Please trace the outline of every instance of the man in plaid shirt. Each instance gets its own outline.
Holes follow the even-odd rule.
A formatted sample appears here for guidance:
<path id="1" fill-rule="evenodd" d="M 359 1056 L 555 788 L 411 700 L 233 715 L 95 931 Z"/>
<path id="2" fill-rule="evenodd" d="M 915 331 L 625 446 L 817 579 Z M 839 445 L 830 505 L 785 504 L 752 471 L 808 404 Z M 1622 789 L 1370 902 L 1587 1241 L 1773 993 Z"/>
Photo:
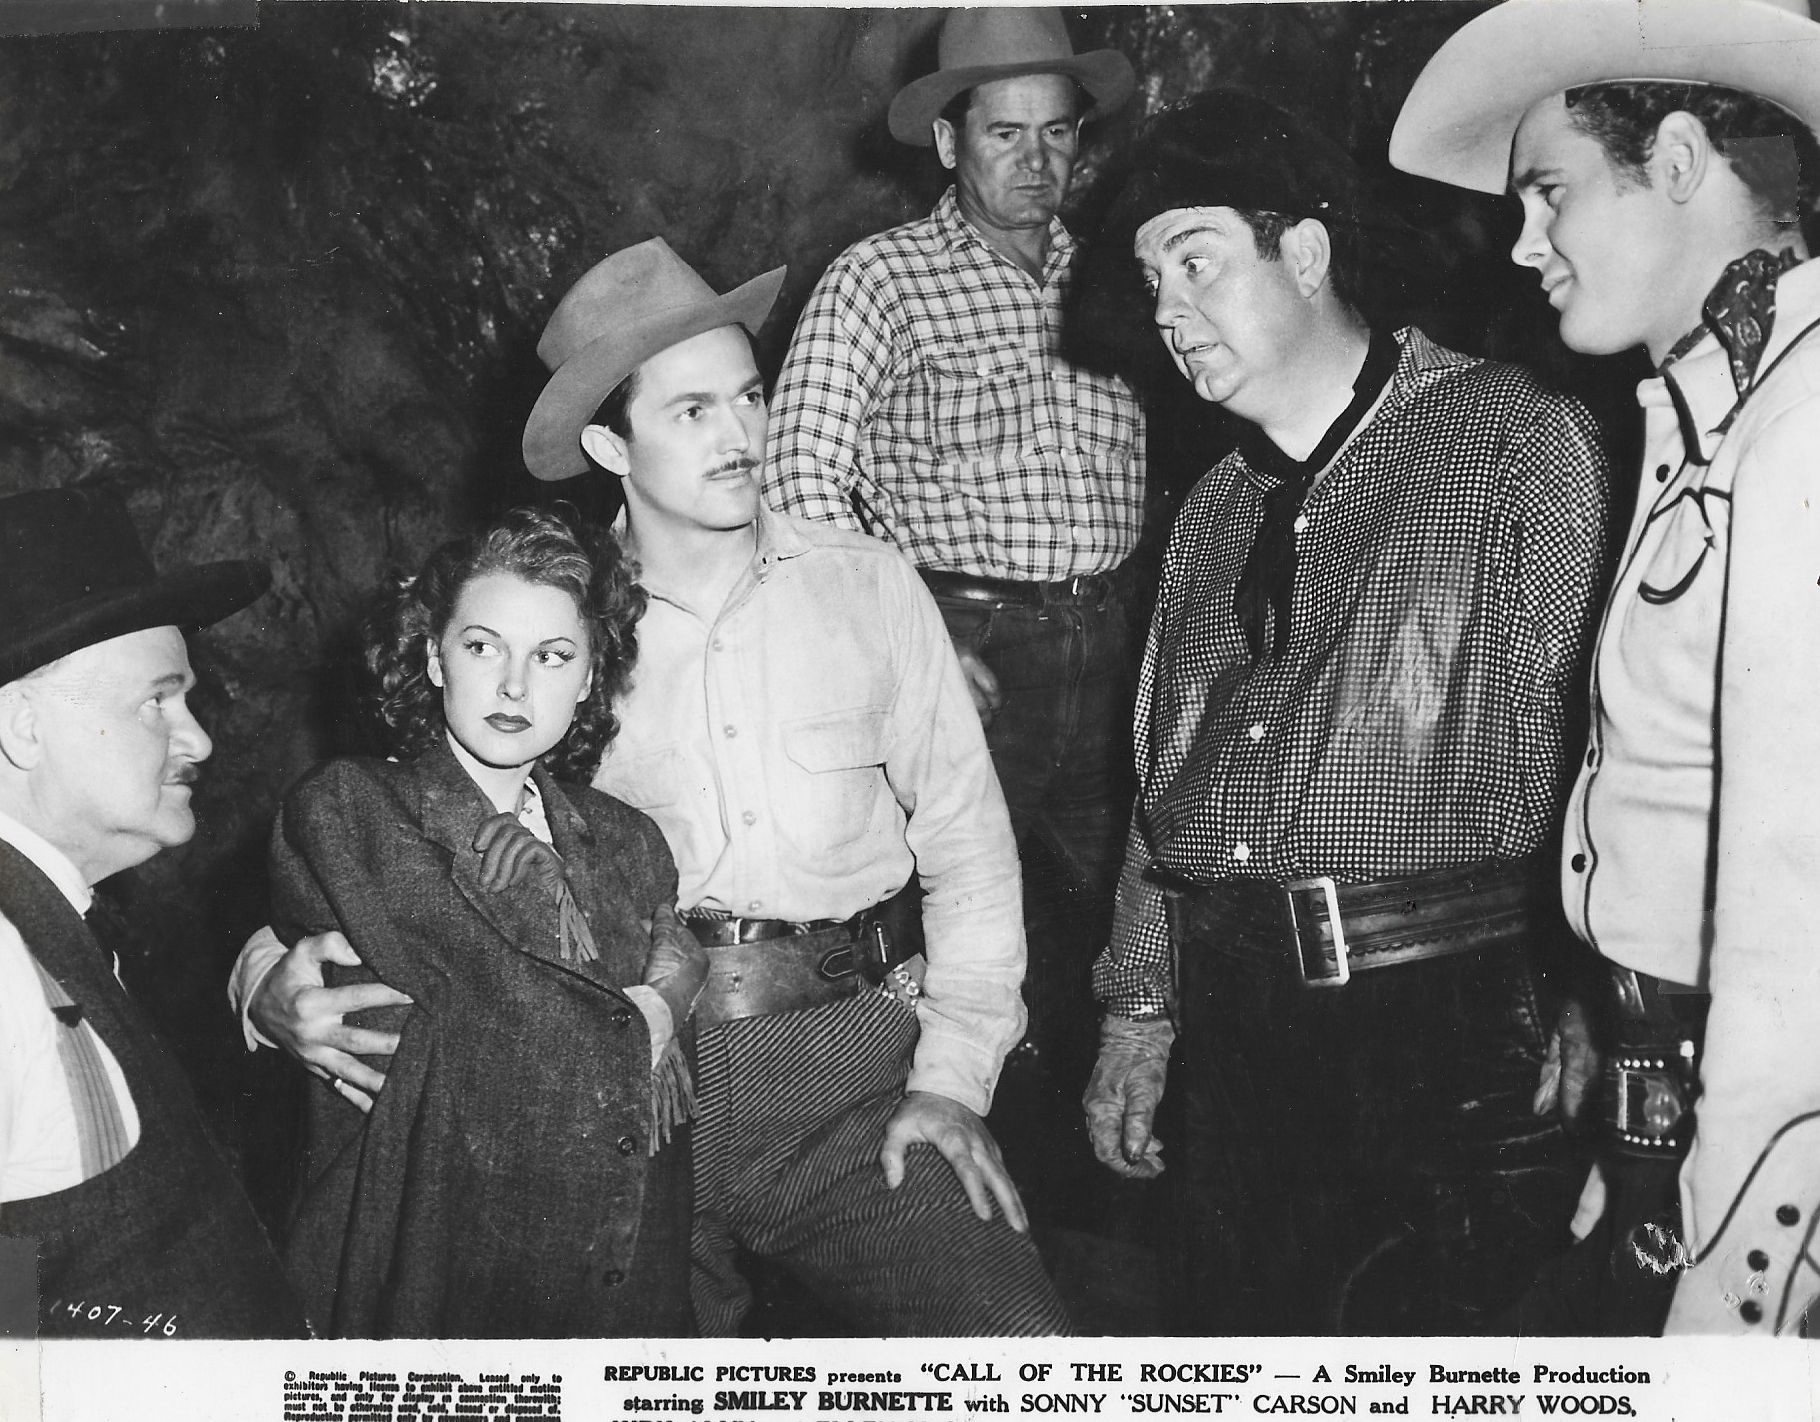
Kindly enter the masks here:
<path id="1" fill-rule="evenodd" d="M 1129 800 L 1128 716 L 1136 655 L 1124 566 L 1138 539 L 1144 492 L 1143 415 L 1123 382 L 1069 365 L 1057 354 L 1076 243 L 1055 215 L 1068 189 L 1081 124 L 1122 104 L 1135 84 L 1129 61 L 1113 50 L 1074 55 L 1058 11 L 990 8 L 952 12 L 941 33 L 939 70 L 907 86 L 892 103 L 891 130 L 902 142 L 934 148 L 956 179 L 929 217 L 860 241 L 829 266 L 804 311 L 776 389 L 764 491 L 773 507 L 887 538 L 917 565 L 943 609 L 1021 839 L 1039 837 L 1072 881 L 1109 910 Z M 1058 993 L 1085 1003 L 1085 964 L 1058 980 L 1032 938 L 1033 1021 Z"/>
<path id="2" fill-rule="evenodd" d="M 1473 1332 L 1486 1327 L 1564 1234 L 1578 1180 L 1560 1128 L 1531 1110 L 1547 1041 L 1538 954 L 1564 937 L 1549 864 L 1565 785 L 1564 708 L 1577 687 L 1606 525 L 1604 462 L 1589 414 L 1519 369 L 1442 349 L 1417 330 L 1374 325 L 1359 311 L 1361 257 L 1376 227 L 1357 168 L 1340 148 L 1257 98 L 1216 90 L 1156 121 L 1108 224 L 1144 272 L 1160 334 L 1198 395 L 1246 422 L 1237 448 L 1197 483 L 1173 529 L 1139 688 L 1136 736 L 1140 790 L 1110 945 L 1094 979 L 1107 1008 L 1100 1061 L 1085 1101 L 1095 1153 L 1119 1174 L 1152 1175 L 1161 1169 L 1150 1127 L 1175 1029 L 1181 1032 L 1180 1230 L 1187 1331 L 1296 1334 Z"/>

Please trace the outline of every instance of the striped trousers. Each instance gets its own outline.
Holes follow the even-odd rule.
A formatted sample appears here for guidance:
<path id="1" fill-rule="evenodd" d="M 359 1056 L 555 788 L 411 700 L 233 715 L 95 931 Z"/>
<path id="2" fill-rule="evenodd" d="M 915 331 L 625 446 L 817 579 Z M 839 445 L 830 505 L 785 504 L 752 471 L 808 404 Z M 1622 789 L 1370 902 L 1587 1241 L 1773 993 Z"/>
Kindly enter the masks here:
<path id="1" fill-rule="evenodd" d="M 736 1246 L 781 1263 L 855 1336 L 995 1336 L 1069 1332 L 1068 1318 L 1028 1236 L 1016 1233 L 997 1214 L 989 1223 L 976 1218 L 952 1169 L 933 1147 L 917 1145 L 908 1152 L 906 1178 L 897 1191 L 886 1188 L 878 1159 L 883 1129 L 901 1097 L 919 1030 L 912 1007 L 871 992 L 819 1009 L 725 1022 L 703 1031 L 698 1042 L 695 1215 L 691 1290 L 698 1326 L 703 1336 L 736 1336 L 751 1304 L 750 1289 L 735 1267 Z"/>

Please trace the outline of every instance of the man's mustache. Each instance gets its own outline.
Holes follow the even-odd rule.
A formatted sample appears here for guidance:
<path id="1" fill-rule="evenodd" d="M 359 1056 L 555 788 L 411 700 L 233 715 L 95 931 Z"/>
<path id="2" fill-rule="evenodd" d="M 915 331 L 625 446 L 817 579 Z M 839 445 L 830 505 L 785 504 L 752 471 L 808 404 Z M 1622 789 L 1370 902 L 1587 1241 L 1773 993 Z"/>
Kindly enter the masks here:
<path id="1" fill-rule="evenodd" d="M 711 477 L 718 477 L 722 475 L 744 472 L 756 469 L 759 465 L 759 460 L 747 456 L 741 456 L 726 461 L 711 471 Z"/>

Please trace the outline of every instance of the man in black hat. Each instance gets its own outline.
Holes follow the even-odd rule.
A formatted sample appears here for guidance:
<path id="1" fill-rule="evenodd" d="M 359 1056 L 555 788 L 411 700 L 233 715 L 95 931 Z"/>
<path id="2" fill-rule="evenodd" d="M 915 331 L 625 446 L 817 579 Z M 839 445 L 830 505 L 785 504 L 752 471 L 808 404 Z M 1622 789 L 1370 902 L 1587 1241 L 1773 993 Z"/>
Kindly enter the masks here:
<path id="1" fill-rule="evenodd" d="M 1033 882 L 1052 883 L 1103 919 L 1110 905 L 1131 791 L 1127 733 L 1137 653 L 1128 560 L 1138 541 L 1145 496 L 1144 416 L 1126 383 L 1061 358 L 1062 317 L 1078 248 L 1057 216 L 1072 179 L 1081 125 L 1119 109 L 1135 88 L 1131 63 L 1114 49 L 1075 54 L 1059 10 L 993 7 L 951 11 L 939 35 L 939 67 L 900 90 L 889 110 L 890 131 L 901 143 L 934 150 L 954 181 L 929 216 L 857 242 L 829 265 L 802 314 L 776 388 L 765 480 L 766 499 L 778 510 L 872 533 L 892 543 L 916 565 L 939 603 L 981 719 L 1029 869 L 1032 841 L 1046 852 Z M 1077 1039 L 1081 1057 L 1092 1051 L 1083 957 L 1065 966 L 1040 928 L 1031 937 L 1032 1036 L 1048 1051 Z"/>
<path id="2" fill-rule="evenodd" d="M 1442 349 L 1417 330 L 1373 326 L 1361 313 L 1361 254 L 1375 232 L 1360 174 L 1344 151 L 1276 108 L 1238 92 L 1213 92 L 1159 118 L 1145 137 L 1106 238 L 1135 253 L 1169 354 L 1199 395 L 1247 422 L 1238 446 L 1192 490 L 1172 535 L 1140 683 L 1136 735 L 1140 789 L 1110 947 L 1095 968 L 1106 1012 L 1100 1061 L 1085 1102 L 1096 1155 L 1121 1174 L 1161 1169 L 1150 1127 L 1176 1030 L 1182 1044 L 1184 1248 L 1195 1331 L 1307 1334 L 1471 1331 L 1516 1294 L 1566 1221 L 1577 1182 L 1558 1127 L 1532 1115 L 1531 1095 L 1546 1045 L 1536 956 L 1557 923 L 1547 864 L 1564 786 L 1563 706 L 1576 684 L 1605 532 L 1604 461 L 1588 414 L 1519 370 Z"/>
<path id="3" fill-rule="evenodd" d="M 40 1327 L 45 1334 L 135 1338 L 303 1336 L 304 1319 L 250 1205 L 210 1139 L 183 1073 L 116 977 L 111 953 L 86 921 L 95 884 L 193 836 L 192 787 L 213 746 L 185 700 L 194 682 L 182 630 L 209 625 L 253 601 L 270 581 L 263 566 L 221 562 L 158 577 L 117 500 L 72 489 L 36 491 L 0 500 L 0 1233 L 37 1241 Z"/>

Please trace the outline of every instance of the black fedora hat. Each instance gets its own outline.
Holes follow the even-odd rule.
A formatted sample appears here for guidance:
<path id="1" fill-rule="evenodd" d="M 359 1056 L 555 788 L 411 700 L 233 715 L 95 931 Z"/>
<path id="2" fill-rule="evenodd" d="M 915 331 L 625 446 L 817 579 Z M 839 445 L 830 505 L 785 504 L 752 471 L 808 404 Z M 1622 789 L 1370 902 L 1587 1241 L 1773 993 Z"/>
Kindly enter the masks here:
<path id="1" fill-rule="evenodd" d="M 254 601 L 270 584 L 269 569 L 247 561 L 216 562 L 160 575 L 144 550 L 123 504 L 114 495 L 94 490 L 65 488 L 32 491 L 0 498 L 0 685 L 79 649 L 133 632 L 170 624 L 189 631 L 212 624 Z"/>

